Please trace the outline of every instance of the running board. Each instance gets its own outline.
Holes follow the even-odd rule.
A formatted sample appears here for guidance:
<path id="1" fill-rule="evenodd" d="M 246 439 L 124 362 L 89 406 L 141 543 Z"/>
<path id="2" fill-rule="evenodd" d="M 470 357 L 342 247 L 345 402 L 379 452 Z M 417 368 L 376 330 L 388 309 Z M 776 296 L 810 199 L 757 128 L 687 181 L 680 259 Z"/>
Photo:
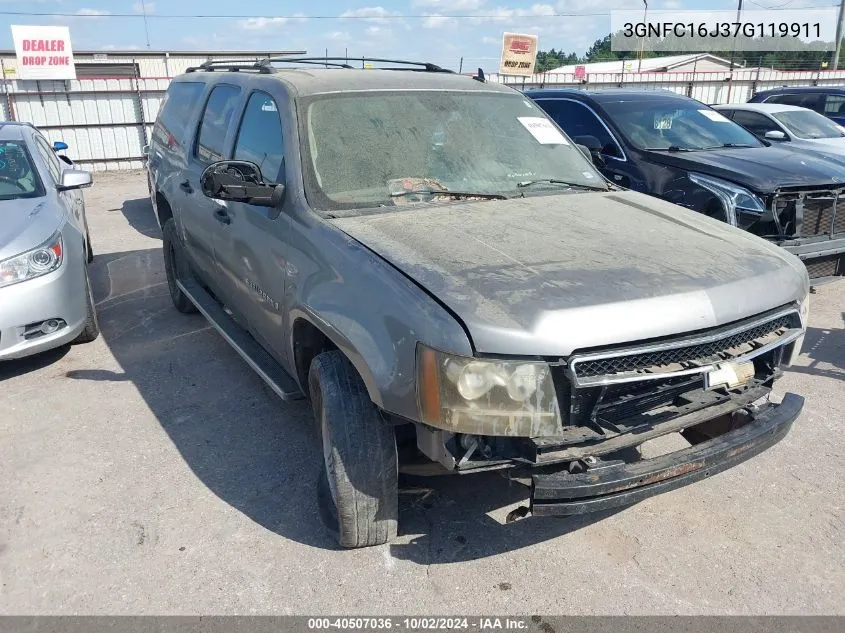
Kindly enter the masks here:
<path id="1" fill-rule="evenodd" d="M 192 280 L 187 281 L 177 280 L 177 284 L 199 311 L 219 333 L 283 401 L 301 399 L 303 395 L 294 379 L 244 330 L 226 313 L 221 305 L 198 283 Z"/>

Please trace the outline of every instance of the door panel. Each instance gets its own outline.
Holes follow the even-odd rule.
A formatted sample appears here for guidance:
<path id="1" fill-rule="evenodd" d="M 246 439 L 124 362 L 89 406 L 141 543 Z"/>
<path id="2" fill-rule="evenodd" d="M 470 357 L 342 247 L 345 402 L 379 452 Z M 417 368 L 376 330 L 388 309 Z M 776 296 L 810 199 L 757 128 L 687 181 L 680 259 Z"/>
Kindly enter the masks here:
<path id="1" fill-rule="evenodd" d="M 233 311 L 235 305 L 254 337 L 280 362 L 284 362 L 285 355 L 282 314 L 286 257 L 284 251 L 285 237 L 288 231 L 288 217 L 276 209 L 233 202 L 226 202 L 226 223 L 218 222 L 216 229 L 214 248 L 221 279 L 226 286 L 222 290 Z M 284 183 L 284 155 L 282 126 L 276 101 L 265 92 L 255 91 L 249 97 L 239 124 L 232 159 L 255 162 L 261 169 L 263 180 L 268 183 Z"/>
<path id="2" fill-rule="evenodd" d="M 175 184 L 181 221 L 183 226 L 187 251 L 196 272 L 205 283 L 218 295 L 222 289 L 218 276 L 213 247 L 215 232 L 220 224 L 214 215 L 220 208 L 220 203 L 205 196 L 201 188 L 201 174 L 210 163 L 222 160 L 226 137 L 241 93 L 240 87 L 222 84 L 217 86 L 210 92 L 199 126 L 197 140 L 190 153 L 186 168 Z"/>

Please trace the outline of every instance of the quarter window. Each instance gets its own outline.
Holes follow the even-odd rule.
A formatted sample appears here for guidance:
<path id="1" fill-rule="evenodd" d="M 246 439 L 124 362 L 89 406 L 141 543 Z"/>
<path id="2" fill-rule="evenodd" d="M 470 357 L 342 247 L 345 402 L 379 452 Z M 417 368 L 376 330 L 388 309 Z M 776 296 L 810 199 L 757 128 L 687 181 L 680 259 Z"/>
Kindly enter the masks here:
<path id="1" fill-rule="evenodd" d="M 181 143 L 196 106 L 205 88 L 205 84 L 198 82 L 174 82 L 170 86 L 161 105 L 153 130 L 153 137 L 161 144 L 167 148 Z"/>
<path id="2" fill-rule="evenodd" d="M 239 87 L 228 85 L 219 85 L 213 89 L 208 99 L 202 118 L 196 149 L 196 155 L 202 162 L 209 163 L 224 159 L 223 155 L 225 139 L 233 118 L 241 91 Z"/>
<path id="3" fill-rule="evenodd" d="M 284 180 L 283 167 L 283 133 L 277 105 L 273 98 L 262 92 L 255 92 L 251 96 L 246 106 L 239 130 L 234 152 L 233 159 L 253 162 L 259 165 L 264 181 L 281 184 Z"/>

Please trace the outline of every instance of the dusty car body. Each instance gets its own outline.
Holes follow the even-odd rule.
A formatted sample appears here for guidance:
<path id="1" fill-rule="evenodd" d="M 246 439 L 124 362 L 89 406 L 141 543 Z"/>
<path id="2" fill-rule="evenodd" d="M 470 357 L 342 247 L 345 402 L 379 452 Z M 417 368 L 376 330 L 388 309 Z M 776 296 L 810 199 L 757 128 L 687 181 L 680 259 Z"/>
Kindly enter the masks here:
<path id="1" fill-rule="evenodd" d="M 62 160 L 35 127 L 20 123 L 1 123 L 0 128 L 0 274 L 0 361 L 21 358 L 70 343 L 83 343 L 93 341 L 99 333 L 93 299 L 87 273 L 87 266 L 92 256 L 83 199 L 80 189 L 92 184 L 91 174 L 74 168 L 67 159 Z"/>
<path id="2" fill-rule="evenodd" d="M 800 412 L 804 399 L 792 393 L 776 404 L 767 399 L 772 384 L 799 352 L 807 320 L 809 280 L 801 260 L 760 238 L 684 208 L 611 185 L 535 104 L 514 90 L 459 76 L 426 64 L 367 70 L 344 68 L 307 70 L 314 60 L 279 59 L 295 68 L 211 62 L 173 81 L 148 152 L 150 188 L 164 236 L 164 255 L 173 306 L 184 313 L 199 310 L 281 397 L 309 396 L 324 449 L 317 493 L 328 524 L 346 548 L 384 543 L 397 534 L 397 473 L 452 474 L 499 470 L 529 487 L 531 513 L 574 514 L 628 504 L 729 468 L 780 441 Z M 690 447 L 653 459 L 639 459 L 638 446 L 648 439 L 682 431 Z"/>

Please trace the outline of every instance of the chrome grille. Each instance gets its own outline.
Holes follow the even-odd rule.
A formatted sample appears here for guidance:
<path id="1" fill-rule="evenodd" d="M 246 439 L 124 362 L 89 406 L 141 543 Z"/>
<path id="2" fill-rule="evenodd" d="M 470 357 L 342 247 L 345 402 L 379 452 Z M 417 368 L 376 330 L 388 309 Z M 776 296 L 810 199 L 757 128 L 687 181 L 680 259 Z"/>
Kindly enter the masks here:
<path id="1" fill-rule="evenodd" d="M 647 378 L 650 373 L 655 376 L 680 372 L 743 356 L 782 340 L 793 340 L 800 325 L 800 319 L 795 311 L 776 314 L 768 319 L 749 322 L 746 327 L 741 324 L 709 330 L 696 335 L 643 347 L 641 352 L 636 348 L 592 354 L 574 355 L 570 362 L 570 370 L 578 383 L 596 383 L 598 378 L 610 378 L 612 383 L 614 377 L 632 377 L 636 380 Z"/>

